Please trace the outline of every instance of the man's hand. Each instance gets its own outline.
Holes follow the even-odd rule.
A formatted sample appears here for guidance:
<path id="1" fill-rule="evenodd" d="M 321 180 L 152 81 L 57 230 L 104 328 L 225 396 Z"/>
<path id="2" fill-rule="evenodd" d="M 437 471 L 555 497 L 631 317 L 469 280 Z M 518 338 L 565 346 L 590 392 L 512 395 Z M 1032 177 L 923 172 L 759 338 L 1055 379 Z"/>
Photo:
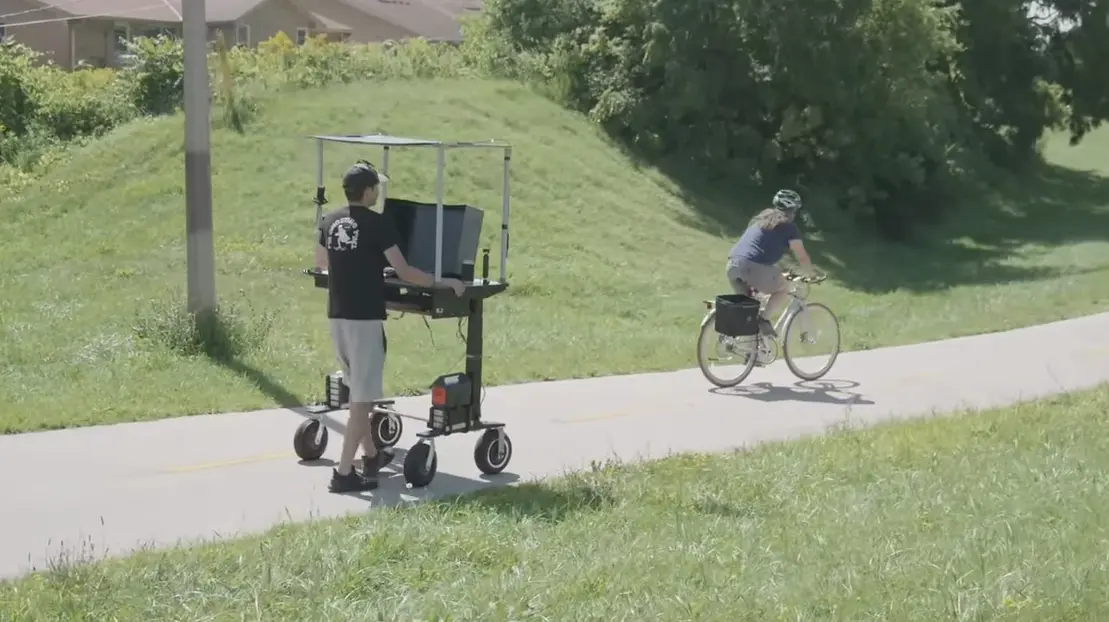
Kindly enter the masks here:
<path id="1" fill-rule="evenodd" d="M 398 247 L 394 245 L 384 252 L 385 257 L 394 270 L 399 279 L 422 287 L 435 287 L 436 283 L 433 276 L 408 264 Z M 457 297 L 462 297 L 466 287 L 462 281 L 452 278 L 444 278 L 439 281 L 438 285 L 447 287 L 453 290 Z"/>
<path id="2" fill-rule="evenodd" d="M 466 286 L 462 281 L 452 278 L 446 278 L 441 280 L 441 283 L 447 287 L 453 290 L 457 297 L 462 297 L 465 291 Z"/>

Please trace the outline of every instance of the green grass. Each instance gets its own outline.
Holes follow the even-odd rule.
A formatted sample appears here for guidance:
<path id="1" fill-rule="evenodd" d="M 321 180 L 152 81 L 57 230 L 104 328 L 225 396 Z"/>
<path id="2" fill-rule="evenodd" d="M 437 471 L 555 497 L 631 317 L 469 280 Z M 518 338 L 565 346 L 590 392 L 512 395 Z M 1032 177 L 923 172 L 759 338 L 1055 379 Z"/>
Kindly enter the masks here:
<path id="1" fill-rule="evenodd" d="M 0 201 L 0 375 L 0 433 L 292 404 L 319 398 L 323 374 L 335 368 L 324 317 L 325 296 L 298 272 L 312 262 L 314 153 L 308 133 L 385 132 L 437 138 L 498 138 L 514 143 L 511 289 L 487 305 L 487 381 L 501 383 L 691 367 L 701 299 L 728 290 L 721 274 L 724 255 L 755 205 L 724 186 L 704 186 L 633 164 L 581 116 L 562 109 L 517 85 L 490 81 L 395 81 L 341 86 L 272 100 L 243 135 L 219 128 L 212 137 L 218 292 L 223 302 L 235 304 L 240 321 L 230 323 L 240 348 L 222 357 L 183 356 L 165 345 L 182 334 L 180 316 L 167 309 L 168 300 L 183 295 L 185 268 L 182 118 L 134 122 L 55 163 L 40 182 Z M 1087 162 L 1109 163 L 1109 133 L 1102 131 L 1072 150 L 1056 139 L 1048 147 L 1049 159 L 1072 167 L 1049 166 L 1028 174 L 1020 187 L 1000 188 L 913 247 L 884 246 L 841 225 L 832 212 L 816 210 L 823 234 L 810 245 L 834 280 L 813 294 L 840 313 L 846 349 L 872 348 L 1039 323 L 1103 309 L 1109 294 L 1109 180 L 1077 169 Z M 453 322 L 433 323 L 434 342 L 418 318 L 389 322 L 391 352 L 386 384 L 391 395 L 422 391 L 435 376 L 461 368 L 462 352 Z M 501 166 L 496 153 L 451 154 L 447 179 L 450 198 L 487 209 L 486 245 L 496 249 Z M 434 154 L 401 151 L 392 157 L 393 195 L 419 199 L 433 198 Z M 337 179 L 354 158 L 380 159 L 379 151 L 336 146 L 327 153 L 327 181 L 338 204 Z"/>
<path id="2" fill-rule="evenodd" d="M 139 553 L 129 559 L 70 566 L 0 585 L 0 618 L 29 622 L 63 620 L 264 620 L 268 622 L 315 620 L 794 620 L 1026 620 L 1032 622 L 1109 619 L 1109 494 L 1109 387 L 990 412 L 848 431 L 721 456 L 688 455 L 627 467 L 606 466 L 562 479 L 312 524 L 279 527 L 262 536 L 184 550 Z"/>

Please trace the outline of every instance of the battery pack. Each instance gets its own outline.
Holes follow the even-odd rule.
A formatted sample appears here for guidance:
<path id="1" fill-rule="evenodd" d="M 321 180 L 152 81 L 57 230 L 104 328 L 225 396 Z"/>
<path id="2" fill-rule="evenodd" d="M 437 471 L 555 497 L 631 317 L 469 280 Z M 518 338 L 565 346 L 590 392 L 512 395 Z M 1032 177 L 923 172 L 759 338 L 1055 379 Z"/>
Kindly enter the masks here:
<path id="1" fill-rule="evenodd" d="M 442 432 L 452 432 L 467 429 L 470 424 L 470 419 L 472 396 L 472 383 L 469 377 L 462 372 L 441 376 L 434 381 L 431 388 L 432 404 L 430 411 L 428 423 L 428 428 Z"/>

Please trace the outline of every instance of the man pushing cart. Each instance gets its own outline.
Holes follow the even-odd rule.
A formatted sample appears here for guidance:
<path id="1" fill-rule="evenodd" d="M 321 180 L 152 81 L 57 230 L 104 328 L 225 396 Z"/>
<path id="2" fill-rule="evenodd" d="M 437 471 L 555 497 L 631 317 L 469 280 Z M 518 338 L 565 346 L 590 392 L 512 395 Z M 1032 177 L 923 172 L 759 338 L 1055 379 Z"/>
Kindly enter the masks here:
<path id="1" fill-rule="evenodd" d="M 484 299 L 505 291 L 508 248 L 509 179 L 511 146 L 495 141 L 453 143 L 377 135 L 317 136 L 317 175 L 316 202 L 317 241 L 315 267 L 304 272 L 312 276 L 317 287 L 328 289 L 328 312 L 332 341 L 342 371 L 327 376 L 327 404 L 310 410 L 320 417 L 303 422 L 294 438 L 294 448 L 303 460 L 319 459 L 326 449 L 327 431 L 321 419 L 326 412 L 349 406 L 350 414 L 339 463 L 332 472 L 332 492 L 370 491 L 377 486 L 376 474 L 394 457 L 389 448 L 400 440 L 402 425 L 391 400 L 384 400 L 382 382 L 386 346 L 383 322 L 389 310 L 436 319 L 453 318 L 467 321 L 465 371 L 440 376 L 433 382 L 427 428 L 405 456 L 404 479 L 414 487 L 427 486 L 437 473 L 436 438 L 456 433 L 482 431 L 473 456 L 480 471 L 491 475 L 503 471 L 512 456 L 512 444 L 501 423 L 482 421 L 482 355 Z M 445 158 L 449 149 L 503 149 L 504 167 L 499 279 L 489 279 L 489 249 L 484 249 L 480 279 L 474 269 L 484 212 L 467 205 L 444 205 Z M 388 164 L 391 147 L 429 147 L 437 152 L 436 203 L 422 203 L 389 197 Z M 347 206 L 324 215 L 323 146 L 325 142 L 382 146 L 381 172 L 369 162 L 361 159 L 342 176 Z M 364 450 L 361 473 L 353 467 L 359 444 Z M 369 209 L 380 200 L 384 204 L 381 214 Z"/>

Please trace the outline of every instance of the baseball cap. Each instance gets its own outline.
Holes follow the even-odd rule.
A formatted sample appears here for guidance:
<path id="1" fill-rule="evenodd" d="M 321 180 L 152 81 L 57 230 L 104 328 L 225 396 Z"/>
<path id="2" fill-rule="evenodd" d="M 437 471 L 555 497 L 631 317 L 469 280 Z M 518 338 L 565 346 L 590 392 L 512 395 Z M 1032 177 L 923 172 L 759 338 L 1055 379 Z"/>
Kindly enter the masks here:
<path id="1" fill-rule="evenodd" d="M 343 176 L 342 182 L 344 189 L 361 190 L 368 188 L 377 186 L 380 182 L 388 182 L 389 178 L 385 175 L 377 171 L 375 167 L 369 162 L 364 160 L 360 160 L 353 165 Z"/>

